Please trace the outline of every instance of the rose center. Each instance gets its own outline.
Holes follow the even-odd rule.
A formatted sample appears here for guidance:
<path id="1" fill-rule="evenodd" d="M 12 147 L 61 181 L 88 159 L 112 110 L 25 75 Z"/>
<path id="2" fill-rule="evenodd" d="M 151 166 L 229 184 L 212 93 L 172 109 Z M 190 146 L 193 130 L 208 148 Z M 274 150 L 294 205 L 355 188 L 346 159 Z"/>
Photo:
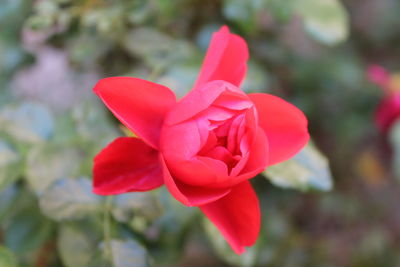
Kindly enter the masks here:
<path id="1" fill-rule="evenodd" d="M 240 149 L 240 141 L 242 137 L 243 133 L 241 126 L 244 122 L 244 114 L 239 114 L 237 115 L 233 115 L 230 119 L 223 121 L 215 121 L 209 120 L 210 125 L 209 128 L 210 129 L 207 141 L 201 150 L 199 155 L 209 157 L 214 159 L 223 161 L 226 165 L 228 169 L 228 173 L 230 174 L 232 170 L 238 163 L 242 158 L 242 152 Z"/>

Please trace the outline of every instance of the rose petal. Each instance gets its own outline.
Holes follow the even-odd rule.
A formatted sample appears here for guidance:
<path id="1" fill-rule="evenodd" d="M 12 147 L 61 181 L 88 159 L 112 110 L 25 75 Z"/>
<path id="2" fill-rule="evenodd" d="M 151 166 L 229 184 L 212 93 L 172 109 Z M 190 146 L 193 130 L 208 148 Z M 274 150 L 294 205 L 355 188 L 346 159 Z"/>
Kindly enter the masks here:
<path id="1" fill-rule="evenodd" d="M 94 158 L 93 179 L 93 190 L 96 194 L 105 195 L 117 194 L 135 191 L 147 191 L 158 187 L 163 184 L 163 179 L 161 167 L 157 151 L 147 145 L 141 140 L 137 138 L 121 137 L 115 140 L 106 147 Z"/>
<path id="2" fill-rule="evenodd" d="M 176 160 L 170 161 L 165 158 L 166 163 L 170 172 L 174 179 L 184 183 L 191 186 L 207 186 L 216 183 L 221 180 L 227 178 L 227 173 L 228 173 L 226 164 L 220 160 L 214 159 L 209 157 L 197 156 L 189 160 Z"/>
<path id="3" fill-rule="evenodd" d="M 228 134 L 227 141 L 227 147 L 229 151 L 233 154 L 238 154 L 238 145 L 239 143 L 237 139 L 239 134 L 242 134 L 242 130 L 243 132 L 245 127 L 244 128 L 245 115 L 241 114 L 232 120 Z M 241 128 L 239 127 L 242 126 Z"/>
<path id="4" fill-rule="evenodd" d="M 191 118 L 198 114 L 200 112 L 207 109 L 222 93 L 227 92 L 231 95 L 235 95 L 239 99 L 248 99 L 247 95 L 243 93 L 240 89 L 233 85 L 227 82 L 218 80 L 220 81 L 213 81 L 206 84 L 191 91 L 174 106 L 167 115 L 165 122 L 167 125 L 171 125 L 179 123 Z"/>
<path id="5" fill-rule="evenodd" d="M 127 77 L 111 77 L 99 81 L 96 85 L 93 90 L 102 100 L 105 104 L 120 121 L 148 144 L 154 148 L 158 148 L 160 131 L 162 126 L 165 114 L 176 102 L 174 93 L 168 88 L 164 86 L 140 79 Z"/>
<path id="6" fill-rule="evenodd" d="M 264 130 L 268 139 L 269 147 L 269 164 L 272 165 L 288 159 L 296 154 L 309 141 L 309 136 L 307 126 L 307 120 L 302 111 L 293 105 L 278 97 L 269 94 L 256 93 L 248 95 L 255 105 L 258 112 L 259 124 Z"/>
<path id="7" fill-rule="evenodd" d="M 234 187 L 230 193 L 216 201 L 200 206 L 200 208 L 205 214 L 215 225 L 219 230 L 235 252 L 239 255 L 245 251 L 245 246 L 250 246 L 254 244 L 258 236 L 260 228 L 260 211 L 258 198 L 248 180 Z"/>
<path id="8" fill-rule="evenodd" d="M 216 183 L 210 185 L 210 187 L 217 188 L 221 188 L 234 186 L 238 184 L 255 176 L 263 171 L 267 166 L 269 157 L 268 140 L 263 130 L 259 129 L 256 134 L 256 138 L 250 148 L 248 154 L 245 154 L 243 158 L 238 162 L 236 166 L 232 169 L 231 176 L 226 178 L 225 180 L 220 180 Z"/>
<path id="9" fill-rule="evenodd" d="M 212 106 L 210 106 L 205 110 L 198 114 L 200 115 L 196 116 L 196 120 L 209 120 L 217 122 L 218 121 L 225 121 L 229 119 L 234 116 L 235 112 L 233 111 L 218 107 Z"/>
<path id="10" fill-rule="evenodd" d="M 214 106 L 221 107 L 234 110 L 242 110 L 247 109 L 253 106 L 253 102 L 249 101 L 248 97 L 241 97 L 236 94 L 232 93 L 228 91 L 229 92 L 225 92 L 218 97 L 213 104 Z"/>
<path id="11" fill-rule="evenodd" d="M 251 146 L 249 150 L 249 157 L 247 163 L 241 172 L 241 176 L 236 179 L 246 179 L 245 177 L 249 178 L 253 177 L 257 174 L 262 171 L 268 166 L 270 153 L 269 142 L 265 133 L 260 127 L 256 134 L 255 140 Z M 258 173 L 254 174 L 254 172 L 255 171 Z"/>
<path id="12" fill-rule="evenodd" d="M 198 125 L 197 121 L 190 120 L 186 122 L 179 124 L 171 126 L 164 126 L 161 136 L 160 150 L 163 154 L 167 160 L 184 160 L 189 159 L 196 155 L 204 144 L 207 142 L 208 136 L 208 125 Z"/>
<path id="13" fill-rule="evenodd" d="M 240 36 L 230 33 L 228 27 L 223 26 L 218 32 L 214 33 L 205 58 L 201 68 L 200 74 L 195 84 L 194 88 L 197 88 L 210 81 L 217 80 L 223 80 L 231 83 L 239 87 L 245 76 L 247 68 L 247 61 L 249 57 L 247 44 Z"/>
<path id="14" fill-rule="evenodd" d="M 187 206 L 196 206 L 203 205 L 207 203 L 215 201 L 229 193 L 232 190 L 228 188 L 208 188 L 197 186 L 191 186 L 183 183 L 173 178 L 163 158 L 161 157 L 162 164 L 163 168 L 164 181 L 170 193 L 179 201 L 183 204 Z"/>

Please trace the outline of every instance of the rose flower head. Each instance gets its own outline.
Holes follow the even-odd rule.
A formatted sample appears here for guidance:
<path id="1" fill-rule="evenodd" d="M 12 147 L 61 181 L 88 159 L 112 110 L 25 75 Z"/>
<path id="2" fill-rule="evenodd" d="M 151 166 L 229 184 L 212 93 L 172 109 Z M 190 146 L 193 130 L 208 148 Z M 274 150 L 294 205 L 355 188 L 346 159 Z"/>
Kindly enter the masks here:
<path id="1" fill-rule="evenodd" d="M 239 89 L 247 71 L 248 50 L 246 42 L 240 37 L 230 32 L 224 25 L 218 32 L 214 33 L 199 75 L 193 89 L 184 97 L 177 101 L 173 92 L 167 87 L 141 79 L 128 77 L 113 77 L 100 80 L 94 87 L 94 91 L 114 115 L 138 137 L 119 137 L 101 151 L 94 159 L 93 178 L 93 192 L 102 195 L 109 195 L 151 190 L 165 185 L 174 198 L 187 206 L 197 206 L 215 225 L 235 252 L 241 255 L 245 250 L 245 246 L 254 245 L 260 229 L 260 211 L 258 198 L 248 180 L 265 170 L 268 166 L 287 160 L 296 154 L 308 141 L 307 119 L 298 108 L 278 97 L 262 93 L 246 94 Z"/>

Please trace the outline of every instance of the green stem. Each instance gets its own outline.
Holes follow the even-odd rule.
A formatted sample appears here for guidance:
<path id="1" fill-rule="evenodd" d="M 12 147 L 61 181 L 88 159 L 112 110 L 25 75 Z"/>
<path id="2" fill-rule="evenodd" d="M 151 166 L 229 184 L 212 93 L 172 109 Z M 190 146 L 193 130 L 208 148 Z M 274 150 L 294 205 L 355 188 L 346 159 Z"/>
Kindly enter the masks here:
<path id="1" fill-rule="evenodd" d="M 104 209 L 103 225 L 104 245 L 104 257 L 111 262 L 113 262 L 112 259 L 111 235 L 111 212 L 113 196 L 107 196 L 105 200 Z"/>

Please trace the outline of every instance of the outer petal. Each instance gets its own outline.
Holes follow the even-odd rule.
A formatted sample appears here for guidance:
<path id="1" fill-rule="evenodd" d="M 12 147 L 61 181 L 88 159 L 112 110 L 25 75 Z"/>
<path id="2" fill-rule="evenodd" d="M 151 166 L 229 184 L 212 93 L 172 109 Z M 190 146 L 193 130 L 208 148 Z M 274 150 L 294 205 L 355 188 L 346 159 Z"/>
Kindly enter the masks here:
<path id="1" fill-rule="evenodd" d="M 179 201 L 183 204 L 187 206 L 196 206 L 203 205 L 207 203 L 215 201 L 228 194 L 232 190 L 229 188 L 209 188 L 197 186 L 191 186 L 174 179 L 171 175 L 165 162 L 161 156 L 161 160 L 163 165 L 163 170 L 164 180 L 165 184 L 172 195 Z"/>
<path id="2" fill-rule="evenodd" d="M 248 52 L 248 48 L 246 42 L 239 36 L 230 33 L 227 26 L 223 26 L 218 32 L 214 33 L 198 78 L 195 84 L 195 88 L 196 88 L 207 82 L 215 80 L 223 80 L 231 83 L 239 87 L 245 76 L 247 68 Z"/>
<path id="3" fill-rule="evenodd" d="M 136 78 L 124 77 L 111 77 L 99 81 L 96 85 L 93 90 L 102 100 L 105 104 L 121 122 L 136 134 L 148 144 L 154 148 L 158 148 L 160 130 L 163 122 L 165 113 L 177 102 L 174 93 L 168 88 L 151 82 Z"/>
<path id="4" fill-rule="evenodd" d="M 219 80 L 216 80 L 203 85 L 191 91 L 175 105 L 167 115 L 165 123 L 169 125 L 176 124 L 184 121 L 191 118 L 200 112 L 208 108 L 216 100 L 223 94 L 227 94 L 227 95 L 235 98 L 242 103 L 245 100 L 249 101 L 247 95 L 242 92 L 239 88 L 227 82 Z"/>
<path id="5" fill-rule="evenodd" d="M 134 191 L 147 191 L 163 185 L 162 170 L 159 160 L 158 152 L 145 144 L 143 141 L 137 138 L 121 137 L 115 140 L 100 152 L 95 158 L 93 172 L 94 177 L 93 181 L 94 193 L 102 195 L 107 195 L 124 193 Z"/>
<path id="6" fill-rule="evenodd" d="M 269 147 L 269 164 L 272 165 L 288 159 L 296 154 L 309 140 L 309 136 L 307 126 L 307 120 L 301 110 L 280 98 L 269 94 L 255 93 L 257 94 L 249 94 L 250 98 L 254 103 L 258 112 L 259 124 L 264 130 L 268 139 Z"/>
<path id="7" fill-rule="evenodd" d="M 250 246 L 254 244 L 258 236 L 260 228 L 260 211 L 258 198 L 251 186 L 250 182 L 246 181 L 233 188 L 229 194 L 222 198 L 214 202 L 199 207 L 205 214 L 216 226 L 233 249 L 238 254 L 245 252 L 245 246 Z"/>

